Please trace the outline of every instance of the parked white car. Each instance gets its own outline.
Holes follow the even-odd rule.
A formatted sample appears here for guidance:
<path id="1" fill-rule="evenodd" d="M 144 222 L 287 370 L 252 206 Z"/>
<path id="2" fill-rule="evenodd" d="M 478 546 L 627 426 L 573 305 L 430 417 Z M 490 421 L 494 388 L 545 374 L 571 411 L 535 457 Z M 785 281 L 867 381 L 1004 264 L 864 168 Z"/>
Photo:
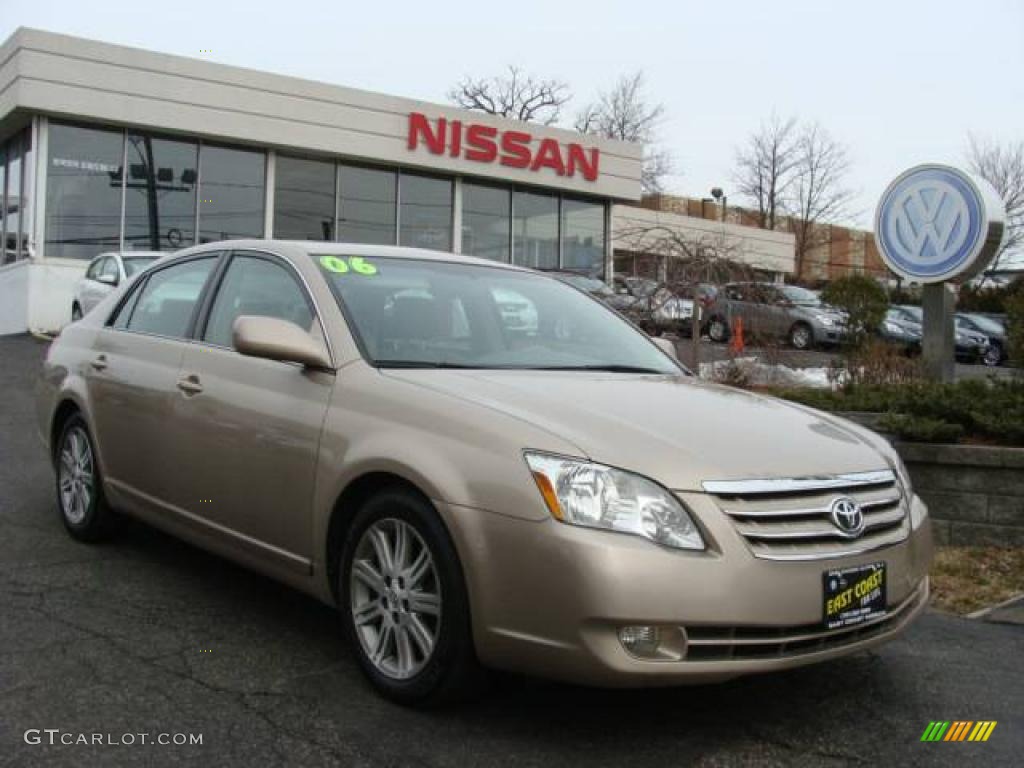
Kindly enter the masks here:
<path id="1" fill-rule="evenodd" d="M 137 251 L 123 253 L 113 252 L 100 254 L 91 261 L 84 275 L 76 284 L 71 311 L 71 321 L 78 321 L 120 284 L 143 270 L 159 258 L 166 254 L 154 251 Z"/>

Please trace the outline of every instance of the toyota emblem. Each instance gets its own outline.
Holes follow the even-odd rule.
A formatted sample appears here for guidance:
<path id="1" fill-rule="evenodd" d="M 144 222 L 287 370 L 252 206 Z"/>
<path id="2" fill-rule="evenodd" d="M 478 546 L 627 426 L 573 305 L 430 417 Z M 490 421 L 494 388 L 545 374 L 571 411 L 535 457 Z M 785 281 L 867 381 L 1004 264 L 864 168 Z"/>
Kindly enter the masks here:
<path id="1" fill-rule="evenodd" d="M 834 525 L 844 536 L 852 538 L 860 535 L 864 529 L 864 517 L 860 505 L 854 500 L 848 497 L 839 497 L 832 501 L 830 507 L 830 515 Z"/>

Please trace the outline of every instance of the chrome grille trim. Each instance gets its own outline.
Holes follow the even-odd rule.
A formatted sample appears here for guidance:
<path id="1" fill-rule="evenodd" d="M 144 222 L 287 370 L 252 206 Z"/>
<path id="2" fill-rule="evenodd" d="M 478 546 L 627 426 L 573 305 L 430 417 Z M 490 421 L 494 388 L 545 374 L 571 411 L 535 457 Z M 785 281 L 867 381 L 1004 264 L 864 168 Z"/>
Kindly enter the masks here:
<path id="1" fill-rule="evenodd" d="M 825 515 L 829 513 L 829 507 L 811 507 L 787 509 L 759 509 L 755 510 L 725 509 L 726 514 L 736 517 L 764 518 L 796 516 L 808 516 Z M 860 502 L 861 508 L 865 510 L 885 506 L 890 506 L 896 504 L 902 499 L 897 495 L 879 499 Z"/>
<path id="2" fill-rule="evenodd" d="M 910 535 L 907 502 L 895 472 L 889 470 L 799 478 L 786 478 L 703 483 L 704 487 L 719 489 L 715 499 L 720 509 L 732 523 L 755 557 L 768 560 L 787 561 L 821 560 L 862 554 L 902 542 Z M 852 499 L 861 507 L 864 523 L 862 531 L 852 533 L 842 530 L 833 522 L 831 511 L 833 501 L 844 496 Z"/>
<path id="3" fill-rule="evenodd" d="M 781 494 L 892 483 L 896 481 L 896 476 L 891 469 L 820 476 L 811 476 L 784 478 L 755 478 L 739 480 L 713 481 L 702 481 L 702 488 L 706 493 L 725 496 L 735 495 L 744 496 L 763 494 Z"/>

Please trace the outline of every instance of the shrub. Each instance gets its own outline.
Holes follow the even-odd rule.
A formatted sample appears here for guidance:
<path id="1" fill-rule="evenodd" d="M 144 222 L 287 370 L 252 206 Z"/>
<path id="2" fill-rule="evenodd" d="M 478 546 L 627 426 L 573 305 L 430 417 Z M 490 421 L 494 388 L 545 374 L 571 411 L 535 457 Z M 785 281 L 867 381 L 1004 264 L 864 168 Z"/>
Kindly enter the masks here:
<path id="1" fill-rule="evenodd" d="M 884 318 L 889 303 L 885 289 L 873 278 L 865 275 L 849 275 L 831 282 L 822 293 L 823 301 L 840 309 L 847 313 L 852 344 L 860 344 L 877 328 Z"/>
<path id="2" fill-rule="evenodd" d="M 882 430 L 894 434 L 901 439 L 918 442 L 943 443 L 956 443 L 965 433 L 964 427 L 959 424 L 948 422 L 944 420 L 899 413 L 887 413 L 881 419 L 879 425 Z"/>
<path id="3" fill-rule="evenodd" d="M 836 375 L 836 379 L 847 389 L 865 385 L 871 386 L 912 382 L 922 378 L 922 371 L 920 359 L 909 357 L 905 350 L 895 345 L 876 338 L 870 338 L 841 363 L 841 370 L 845 370 L 845 376 Z"/>
<path id="4" fill-rule="evenodd" d="M 862 411 L 888 414 L 884 428 L 909 439 L 942 442 L 967 438 L 978 439 L 999 444 L 1024 446 L 1024 380 L 969 380 L 947 383 L 918 380 L 900 384 L 856 384 L 835 390 L 795 389 L 775 389 L 772 394 L 827 411 Z"/>

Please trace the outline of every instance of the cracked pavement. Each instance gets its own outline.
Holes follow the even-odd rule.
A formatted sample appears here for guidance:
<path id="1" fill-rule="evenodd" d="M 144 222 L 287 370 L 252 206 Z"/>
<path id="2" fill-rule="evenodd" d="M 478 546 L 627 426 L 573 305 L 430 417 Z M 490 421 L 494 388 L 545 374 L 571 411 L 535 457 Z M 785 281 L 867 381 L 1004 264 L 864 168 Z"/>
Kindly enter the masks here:
<path id="1" fill-rule="evenodd" d="M 597 691 L 500 675 L 479 701 L 459 709 L 424 713 L 397 707 L 379 698 L 364 682 L 331 608 L 135 522 L 109 543 L 97 547 L 76 543 L 64 533 L 53 499 L 53 477 L 36 434 L 31 387 L 46 345 L 23 336 L 0 338 L 0 638 L 0 766 L 51 765 L 296 765 L 393 766 L 730 765 L 1010 765 L 1024 752 L 1024 628 L 927 613 L 902 638 L 875 651 L 821 666 L 712 686 L 642 691 Z M 28 745 L 22 735 L 30 728 L 55 728 L 74 733 L 202 733 L 202 746 Z M 989 743 L 919 743 L 929 720 L 998 720 Z"/>

